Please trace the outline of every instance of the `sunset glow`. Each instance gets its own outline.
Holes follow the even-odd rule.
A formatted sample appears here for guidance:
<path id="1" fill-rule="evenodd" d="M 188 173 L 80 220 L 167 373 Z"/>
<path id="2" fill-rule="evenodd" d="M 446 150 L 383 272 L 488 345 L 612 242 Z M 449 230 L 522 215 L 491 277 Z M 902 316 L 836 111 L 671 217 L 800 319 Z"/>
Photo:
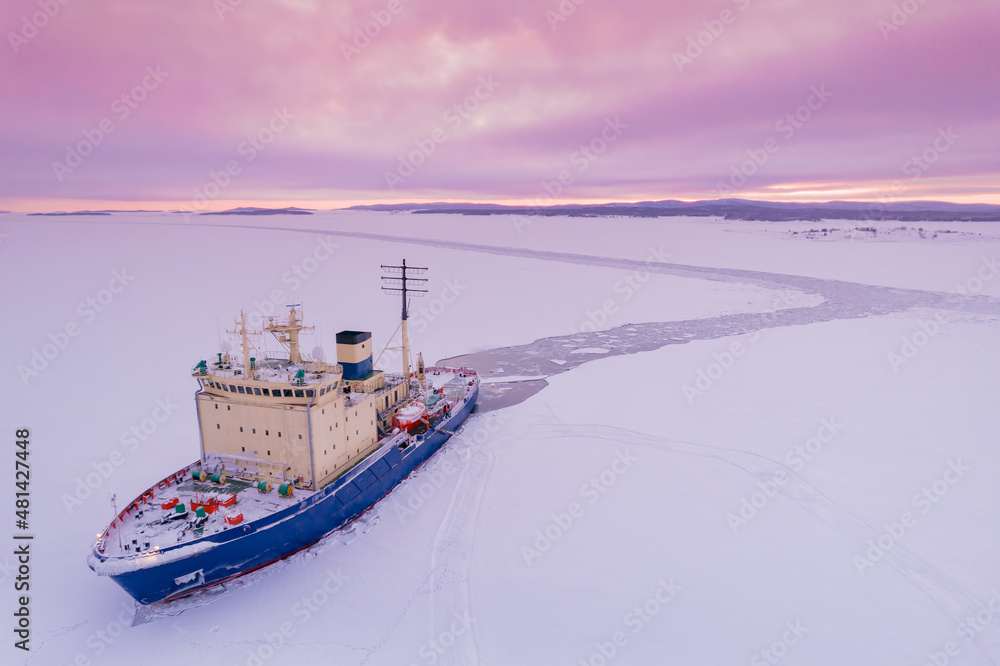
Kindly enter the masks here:
<path id="1" fill-rule="evenodd" d="M 7 46 L 0 64 L 5 102 L 0 108 L 0 209 L 25 211 L 90 208 L 175 208 L 206 210 L 242 205 L 294 205 L 325 208 L 391 201 L 480 201 L 524 204 L 738 197 L 789 201 L 915 199 L 1000 203 L 1000 6 L 983 2 L 913 2 L 908 15 L 894 2 L 787 3 L 781 0 L 715 0 L 710 3 L 580 0 L 485 2 L 386 0 L 346 3 L 293 0 L 260 4 L 202 0 L 152 4 L 107 0 L 41 3 L 18 0 L 0 8 Z"/>

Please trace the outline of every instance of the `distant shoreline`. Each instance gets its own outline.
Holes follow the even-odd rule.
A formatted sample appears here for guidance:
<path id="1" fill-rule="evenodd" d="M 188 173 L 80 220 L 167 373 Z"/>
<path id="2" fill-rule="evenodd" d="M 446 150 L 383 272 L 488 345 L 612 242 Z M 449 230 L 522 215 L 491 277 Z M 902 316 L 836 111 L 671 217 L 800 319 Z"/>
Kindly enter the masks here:
<path id="1" fill-rule="evenodd" d="M 818 222 L 825 220 L 842 220 L 868 222 L 1000 222 L 1000 205 L 984 204 L 962 204 L 926 201 L 894 202 L 890 203 L 833 201 L 824 203 L 808 204 L 727 199 L 708 201 L 687 202 L 671 200 L 632 203 L 582 204 L 564 204 L 545 206 L 515 206 L 486 203 L 450 203 L 446 202 L 358 205 L 334 210 L 423 214 L 449 214 L 473 216 L 493 215 L 587 217 L 621 217 L 644 218 L 679 217 L 713 217 L 733 221 L 791 222 L 795 221 Z M 314 215 L 315 210 L 291 206 L 280 208 L 242 207 L 219 211 L 198 212 L 198 216 L 232 216 Z M 30 216 L 106 216 L 122 213 L 184 214 L 192 211 L 110 210 L 82 210 L 26 213 Z"/>

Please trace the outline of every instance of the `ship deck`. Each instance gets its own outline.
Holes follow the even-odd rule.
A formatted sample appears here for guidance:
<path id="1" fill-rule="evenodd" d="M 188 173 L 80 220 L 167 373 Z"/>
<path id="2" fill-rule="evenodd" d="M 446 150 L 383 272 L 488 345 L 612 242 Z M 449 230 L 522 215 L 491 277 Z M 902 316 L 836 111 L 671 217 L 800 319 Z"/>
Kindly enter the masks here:
<path id="1" fill-rule="evenodd" d="M 297 504 L 317 492 L 295 487 L 291 497 L 280 496 L 276 485 L 268 492 L 259 492 L 255 481 L 229 477 L 225 483 L 195 480 L 191 474 L 202 469 L 201 461 L 197 461 L 155 485 L 121 511 L 116 519 L 98 539 L 97 550 L 105 557 L 126 557 L 154 552 L 233 529 L 242 530 L 245 525 Z M 469 381 L 465 370 L 431 367 L 426 370 L 424 386 L 430 392 L 438 395 L 440 401 L 453 404 L 465 396 Z M 211 505 L 213 499 L 219 505 L 202 517 L 198 517 L 192 502 Z M 234 525 L 227 523 L 226 516 L 242 513 L 242 520 Z M 185 506 L 186 512 L 180 515 L 172 504 L 174 499 Z M 349 475 L 363 465 L 363 460 L 343 474 Z M 222 505 L 234 499 L 229 506 Z"/>
<path id="2" fill-rule="evenodd" d="M 312 491 L 295 488 L 291 497 L 280 496 L 276 486 L 266 493 L 259 492 L 254 482 L 241 479 L 227 479 L 225 484 L 195 481 L 186 469 L 186 479 L 163 488 L 154 487 L 151 499 L 148 493 L 134 505 L 125 510 L 104 539 L 104 556 L 115 557 L 146 553 L 231 529 L 241 530 L 245 524 L 272 514 L 293 505 L 314 494 Z M 196 510 L 191 507 L 192 502 L 210 503 L 213 499 L 221 503 L 235 495 L 235 502 L 228 507 L 220 505 L 200 520 L 196 515 Z M 161 508 L 166 503 L 172 502 L 175 497 L 187 510 L 185 515 L 177 514 L 175 507 Z M 242 521 L 234 526 L 226 523 L 226 515 L 242 514 Z M 187 469 L 198 468 L 197 464 Z"/>

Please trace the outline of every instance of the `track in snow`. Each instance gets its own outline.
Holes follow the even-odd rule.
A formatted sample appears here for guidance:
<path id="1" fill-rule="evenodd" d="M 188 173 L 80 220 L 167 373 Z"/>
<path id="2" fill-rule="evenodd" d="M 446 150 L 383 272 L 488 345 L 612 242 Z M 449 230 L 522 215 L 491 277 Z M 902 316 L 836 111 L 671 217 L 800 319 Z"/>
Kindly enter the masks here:
<path id="1" fill-rule="evenodd" d="M 438 637 L 450 632 L 453 623 L 461 617 L 473 619 L 467 631 L 455 637 L 455 645 L 442 654 L 439 663 L 445 666 L 478 666 L 479 657 L 471 589 L 471 562 L 475 537 L 483 507 L 483 501 L 495 459 L 493 452 L 484 448 L 466 448 L 467 460 L 456 485 L 449 507 L 436 536 L 431 559 L 432 585 L 433 636 Z"/>
<path id="2" fill-rule="evenodd" d="M 760 481 L 770 481 L 779 470 L 787 474 L 788 482 L 779 487 L 779 493 L 834 529 L 856 544 L 861 552 L 868 546 L 868 541 L 877 538 L 882 532 L 832 500 L 782 463 L 752 452 L 711 446 L 657 437 L 605 425 L 570 425 L 555 424 L 534 426 L 529 429 L 527 437 L 542 439 L 569 437 L 584 437 L 716 459 L 735 466 Z M 930 598 L 933 603 L 957 625 L 986 607 L 986 601 L 953 580 L 947 575 L 898 543 L 881 558 Z M 977 635 L 973 641 L 993 664 L 1000 664 L 1000 637 L 997 627 L 989 626 Z"/>

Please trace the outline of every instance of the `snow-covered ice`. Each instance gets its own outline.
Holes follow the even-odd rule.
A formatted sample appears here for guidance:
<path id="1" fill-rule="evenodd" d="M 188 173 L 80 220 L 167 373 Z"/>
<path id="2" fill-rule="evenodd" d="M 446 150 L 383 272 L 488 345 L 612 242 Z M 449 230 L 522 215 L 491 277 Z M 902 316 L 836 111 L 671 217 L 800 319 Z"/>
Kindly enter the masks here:
<path id="1" fill-rule="evenodd" d="M 942 655 L 963 666 L 1000 663 L 998 559 L 1000 555 L 1000 409 L 1000 280 L 997 276 L 1000 224 L 922 223 L 939 236 L 886 231 L 883 242 L 805 237 L 818 223 L 546 218 L 516 228 L 508 218 L 335 212 L 291 219 L 207 218 L 212 226 L 183 225 L 179 216 L 147 214 L 51 221 L 8 214 L 0 223 L 0 307 L 7 315 L 2 362 L 2 432 L 31 428 L 33 664 L 157 664 L 209 659 L 226 664 L 317 662 L 343 664 L 764 664 L 925 664 Z M 379 294 L 379 265 L 405 256 L 409 264 L 430 267 L 428 296 L 415 303 L 410 335 L 429 363 L 445 356 L 479 360 L 485 381 L 482 408 L 438 455 L 360 521 L 284 562 L 170 606 L 140 610 L 117 586 L 87 569 L 87 551 L 112 514 L 107 495 L 129 498 L 199 455 L 190 366 L 214 351 L 239 308 L 262 315 L 299 301 L 327 351 L 338 329 L 371 330 L 379 347 L 398 325 L 396 302 Z M 25 663 L 8 630 L 5 663 Z M 10 599 L 13 557 L 5 555 L 0 570 Z"/>

